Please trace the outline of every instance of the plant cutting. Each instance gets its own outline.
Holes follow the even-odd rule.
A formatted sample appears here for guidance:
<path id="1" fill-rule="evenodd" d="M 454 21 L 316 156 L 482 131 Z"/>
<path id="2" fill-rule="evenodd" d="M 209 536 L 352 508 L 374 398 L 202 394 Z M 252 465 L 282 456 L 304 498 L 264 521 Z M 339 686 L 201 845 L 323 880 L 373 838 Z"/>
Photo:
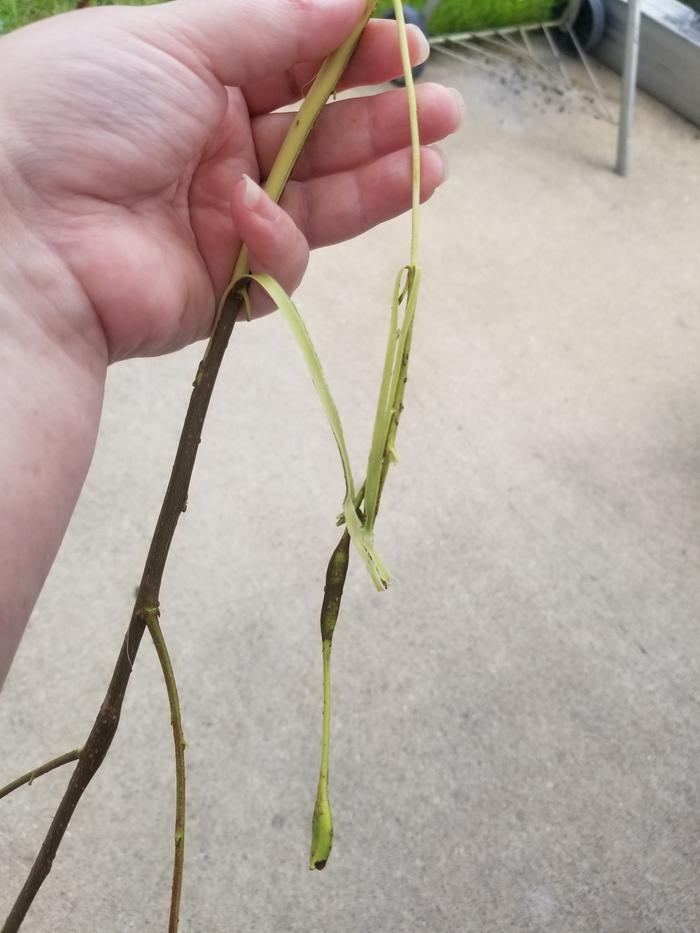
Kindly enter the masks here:
<path id="1" fill-rule="evenodd" d="M 355 547 L 378 590 L 386 588 L 390 576 L 374 548 L 374 524 L 389 466 L 393 459 L 394 441 L 402 406 L 419 278 L 416 267 L 418 184 L 420 175 L 415 97 L 410 81 L 410 63 L 400 3 L 396 2 L 396 14 L 401 34 L 402 57 L 408 80 L 413 147 L 414 223 L 410 262 L 400 273 L 394 293 L 385 365 L 365 482 L 356 488 L 343 437 L 342 426 L 313 347 L 294 305 L 274 280 L 266 276 L 249 276 L 246 249 L 242 249 L 233 266 L 233 273 L 219 305 L 215 328 L 198 370 L 163 506 L 157 523 L 128 628 L 104 702 L 92 730 L 82 748 L 52 761 L 8 786 L 6 793 L 53 768 L 77 759 L 77 765 L 28 878 L 4 926 L 5 933 L 18 929 L 48 872 L 79 799 L 103 761 L 115 734 L 134 659 L 146 628 L 154 641 L 168 690 L 177 762 L 177 804 L 175 838 L 175 860 L 169 930 L 177 930 L 185 837 L 184 742 L 175 680 L 159 620 L 159 601 L 162 576 L 173 534 L 187 501 L 187 493 L 212 389 L 237 316 L 248 307 L 247 287 L 252 278 L 271 295 L 290 324 L 304 354 L 338 444 L 345 481 L 345 493 L 341 523 L 345 525 L 339 548 L 335 550 L 329 570 L 321 624 L 324 666 L 324 722 L 322 763 L 312 842 L 312 867 L 322 868 L 330 852 L 332 833 L 327 791 L 330 714 L 330 648 L 351 546 Z M 269 195 L 278 201 L 309 132 L 344 71 L 376 3 L 367 3 L 363 18 L 343 45 L 325 62 L 291 128 L 265 186 Z"/>

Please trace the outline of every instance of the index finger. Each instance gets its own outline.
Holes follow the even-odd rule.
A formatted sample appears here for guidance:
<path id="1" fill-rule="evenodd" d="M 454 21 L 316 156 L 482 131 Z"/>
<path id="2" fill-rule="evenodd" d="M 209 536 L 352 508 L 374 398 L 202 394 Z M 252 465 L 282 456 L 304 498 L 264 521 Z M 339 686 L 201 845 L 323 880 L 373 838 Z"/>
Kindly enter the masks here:
<path id="1" fill-rule="evenodd" d="M 163 40 L 168 47 L 175 36 L 180 44 L 182 60 L 198 67 L 204 66 L 223 86 L 241 87 L 256 80 L 264 80 L 297 62 L 328 54 L 338 47 L 358 23 L 366 7 L 367 0 L 244 0 L 175 0 L 175 2 L 149 7 L 149 15 L 160 20 Z M 159 40 L 157 35 L 151 42 L 157 46 Z"/>

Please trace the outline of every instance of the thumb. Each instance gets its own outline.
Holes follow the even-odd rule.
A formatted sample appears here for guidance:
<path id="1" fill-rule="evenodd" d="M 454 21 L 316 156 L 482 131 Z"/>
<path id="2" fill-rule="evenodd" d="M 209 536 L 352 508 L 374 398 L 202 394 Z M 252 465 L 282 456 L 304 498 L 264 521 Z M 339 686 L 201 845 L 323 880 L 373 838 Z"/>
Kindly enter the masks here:
<path id="1" fill-rule="evenodd" d="M 339 46 L 357 24 L 367 6 L 366 0 L 206 0 L 176 0 L 155 9 L 167 22 L 164 28 L 171 30 L 188 45 L 201 61 L 224 85 L 239 86 L 279 72 L 298 62 L 321 59 Z"/>

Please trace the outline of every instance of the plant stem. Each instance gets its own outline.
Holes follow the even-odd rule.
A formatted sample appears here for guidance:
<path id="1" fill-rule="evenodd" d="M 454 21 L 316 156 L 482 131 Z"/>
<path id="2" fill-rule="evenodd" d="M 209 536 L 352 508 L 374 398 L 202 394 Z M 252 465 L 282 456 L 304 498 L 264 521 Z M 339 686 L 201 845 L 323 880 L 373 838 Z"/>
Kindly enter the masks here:
<path id="1" fill-rule="evenodd" d="M 409 114 L 412 157 L 412 228 L 410 258 L 409 265 L 413 267 L 417 264 L 419 239 L 420 189 L 421 174 L 420 169 L 420 139 L 416 96 L 407 37 L 405 19 L 401 0 L 394 0 L 394 8 L 398 31 L 402 64 L 404 74 Z"/>
<path id="2" fill-rule="evenodd" d="M 78 748 L 55 758 L 41 766 L 23 775 L 0 789 L 0 800 L 20 787 L 26 784 L 30 786 L 37 777 L 44 775 L 64 765 L 76 761 L 80 756 L 82 750 Z"/>
<path id="3" fill-rule="evenodd" d="M 170 913 L 168 933 L 177 933 L 179 922 L 179 914 L 183 879 L 185 834 L 186 803 L 185 788 L 185 760 L 184 753 L 186 745 L 183 731 L 180 705 L 177 687 L 169 652 L 160 626 L 158 609 L 151 608 L 144 611 L 148 628 L 156 650 L 167 689 L 174 743 L 176 775 L 175 849 Z"/>
<path id="4" fill-rule="evenodd" d="M 352 509 L 344 508 L 345 527 L 350 530 L 350 519 L 358 520 L 362 530 L 370 540 L 389 466 L 395 460 L 394 443 L 402 410 L 421 272 L 416 267 L 418 248 L 420 194 L 420 143 L 416 98 L 402 4 L 399 0 L 393 0 L 408 100 L 412 156 L 412 223 L 410 261 L 398 274 L 393 295 L 389 333 L 365 482 L 362 487 L 365 504 L 364 516 Z M 323 658 L 323 722 L 321 768 L 312 822 L 311 869 L 324 869 L 331 852 L 333 839 L 333 822 L 328 793 L 331 693 L 330 674 L 332 639 L 342 599 L 348 564 L 349 534 L 348 529 L 331 556 L 328 567 L 321 616 L 321 627 Z M 398 326 L 399 306 L 405 300 L 404 320 Z M 362 499 L 360 495 L 355 504 L 358 510 Z"/>
<path id="5" fill-rule="evenodd" d="M 327 569 L 325 587 L 320 619 L 323 659 L 323 721 L 321 766 L 312 823 L 312 839 L 309 869 L 324 869 L 330 855 L 333 838 L 333 828 L 332 815 L 328 795 L 331 706 L 331 659 L 332 641 L 341 603 L 349 562 L 350 540 L 349 532 L 345 531 L 331 556 Z"/>
<path id="6" fill-rule="evenodd" d="M 236 290 L 237 279 L 248 269 L 244 248 L 234 264 L 234 275 L 220 303 L 213 333 L 197 373 L 169 482 L 151 543 L 128 629 L 120 650 L 107 692 L 72 776 L 30 872 L 0 933 L 17 933 L 35 897 L 49 873 L 61 841 L 79 801 L 106 756 L 117 729 L 124 698 L 137 652 L 147 624 L 148 611 L 158 607 L 161 582 L 170 546 L 180 515 L 186 508 L 189 487 L 208 407 L 222 360 L 243 301 L 240 291 Z M 359 24 L 339 50 L 327 59 L 308 96 L 313 95 L 313 107 L 303 105 L 289 132 L 296 137 L 293 145 L 285 142 L 271 171 L 266 188 L 278 200 L 311 129 L 337 84 L 377 3 L 370 0 Z"/>
<path id="7" fill-rule="evenodd" d="M 389 467 L 396 457 L 394 446 L 399 422 L 404 407 L 403 402 L 408 375 L 408 366 L 412 341 L 414 320 L 420 284 L 420 271 L 417 265 L 419 241 L 421 164 L 419 127 L 416 95 L 412 72 L 402 4 L 399 0 L 393 0 L 395 16 L 397 23 L 408 105 L 411 142 L 412 185 L 411 236 L 410 259 L 406 271 L 406 281 L 401 289 L 401 273 L 398 278 L 394 299 L 395 307 L 405 298 L 406 307 L 397 345 L 397 355 L 389 396 L 391 400 L 385 446 L 383 451 L 378 486 L 374 477 L 373 499 L 372 508 L 367 504 L 368 522 L 372 528 L 381 498 Z M 368 466 L 368 488 L 370 478 Z"/>
<path id="8" fill-rule="evenodd" d="M 132 665 L 147 625 L 149 611 L 158 606 L 161 581 L 171 542 L 180 516 L 186 507 L 188 492 L 206 414 L 220 366 L 230 337 L 241 300 L 240 296 L 220 318 L 196 377 L 169 482 L 150 547 L 127 633 L 121 647 L 107 692 L 78 762 L 27 879 L 14 904 L 2 929 L 2 933 L 16 933 L 49 871 L 78 802 L 106 756 L 117 729 L 124 697 L 132 670 Z"/>

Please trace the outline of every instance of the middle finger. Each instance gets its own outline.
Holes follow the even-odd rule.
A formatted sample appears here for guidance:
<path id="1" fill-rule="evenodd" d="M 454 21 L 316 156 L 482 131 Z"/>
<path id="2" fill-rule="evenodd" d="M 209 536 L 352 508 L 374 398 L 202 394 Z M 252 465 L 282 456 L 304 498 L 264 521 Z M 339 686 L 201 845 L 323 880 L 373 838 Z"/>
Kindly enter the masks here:
<path id="1" fill-rule="evenodd" d="M 371 96 L 341 101 L 330 105 L 324 109 L 297 162 L 292 176 L 296 181 L 340 172 L 368 163 L 384 155 L 408 146 L 410 142 L 410 126 L 405 91 L 395 90 Z M 456 130 L 462 118 L 464 103 L 458 91 L 435 84 L 423 84 L 416 88 L 421 142 L 427 144 L 436 142 Z M 253 130 L 261 177 L 267 177 L 286 133 L 296 115 L 292 113 L 267 114 L 253 121 Z"/>

